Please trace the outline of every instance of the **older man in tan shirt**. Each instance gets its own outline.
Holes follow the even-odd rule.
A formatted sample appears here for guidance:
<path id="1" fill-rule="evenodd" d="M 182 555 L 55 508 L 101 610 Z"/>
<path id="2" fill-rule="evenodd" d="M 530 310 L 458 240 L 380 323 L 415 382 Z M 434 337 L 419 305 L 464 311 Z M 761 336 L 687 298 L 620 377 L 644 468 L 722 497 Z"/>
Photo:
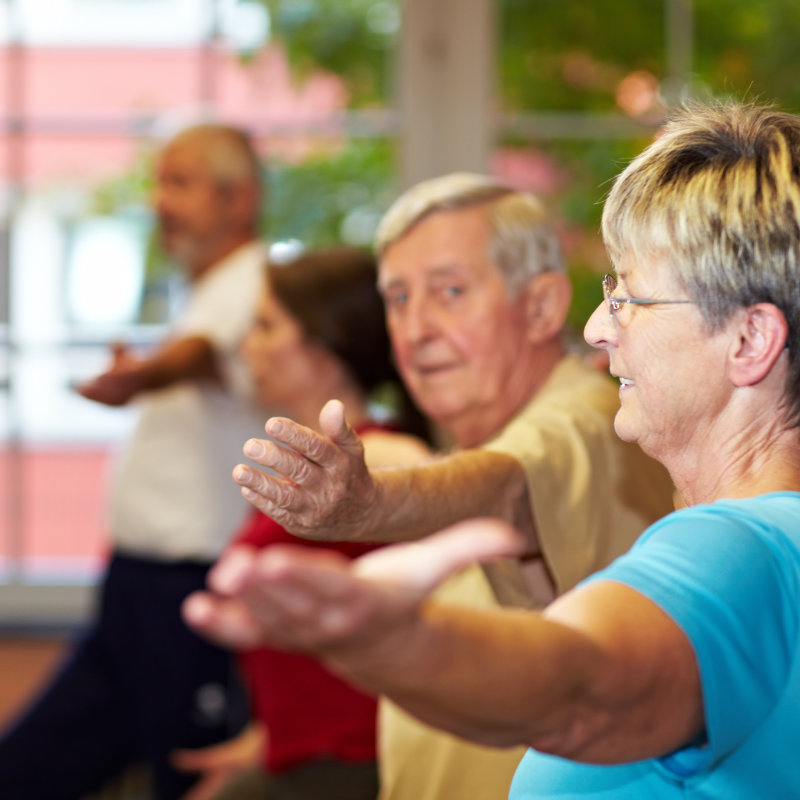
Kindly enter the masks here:
<path id="1" fill-rule="evenodd" d="M 523 558 L 468 569 L 446 582 L 437 597 L 461 605 L 483 606 L 501 603 L 538 608 L 626 550 L 645 527 L 671 509 L 671 483 L 662 467 L 615 436 L 612 422 L 618 406 L 616 385 L 567 350 L 563 331 L 571 294 L 554 228 L 537 200 L 480 175 L 455 174 L 422 183 L 403 195 L 387 213 L 378 231 L 379 283 L 386 302 L 387 322 L 400 372 L 419 405 L 452 439 L 459 451 L 415 468 L 366 471 L 357 437 L 345 424 L 338 404 L 328 404 L 320 417 L 326 438 L 282 419 L 269 422 L 266 430 L 290 450 L 259 439 L 246 443 L 245 455 L 291 480 L 287 481 L 241 465 L 234 472 L 247 498 L 294 533 L 312 538 L 394 541 L 416 538 L 470 516 L 497 516 L 509 520 L 527 535 L 527 548 Z M 425 726 L 384 700 L 380 713 L 380 759 L 383 800 L 471 800 L 506 796 L 512 775 L 525 749 L 501 750 L 478 746 Z"/>

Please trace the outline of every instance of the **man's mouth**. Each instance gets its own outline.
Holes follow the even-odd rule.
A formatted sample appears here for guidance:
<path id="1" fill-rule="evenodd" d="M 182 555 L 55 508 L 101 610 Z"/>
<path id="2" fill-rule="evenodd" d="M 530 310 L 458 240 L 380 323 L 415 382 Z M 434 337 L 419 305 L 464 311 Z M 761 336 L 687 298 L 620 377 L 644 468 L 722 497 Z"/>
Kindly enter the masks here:
<path id="1" fill-rule="evenodd" d="M 444 364 L 439 364 L 417 365 L 416 371 L 424 377 L 437 376 L 453 369 L 458 365 L 451 363 Z"/>

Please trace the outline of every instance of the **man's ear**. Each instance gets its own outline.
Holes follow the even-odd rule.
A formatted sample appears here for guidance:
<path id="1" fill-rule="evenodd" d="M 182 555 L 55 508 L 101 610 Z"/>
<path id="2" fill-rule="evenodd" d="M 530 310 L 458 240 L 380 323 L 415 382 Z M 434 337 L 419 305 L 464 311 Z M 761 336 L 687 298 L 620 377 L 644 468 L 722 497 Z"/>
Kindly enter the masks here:
<path id="1" fill-rule="evenodd" d="M 529 342 L 537 343 L 546 341 L 560 334 L 565 324 L 572 297 L 572 286 L 566 275 L 555 272 L 545 272 L 534 277 L 523 290 Z"/>
<path id="2" fill-rule="evenodd" d="M 222 203 L 222 207 L 230 220 L 235 220 L 233 224 L 242 227 L 249 227 L 258 212 L 257 208 L 259 196 L 257 188 L 244 180 L 237 183 L 219 184 L 218 190 Z"/>
<path id="3" fill-rule="evenodd" d="M 748 307 L 735 317 L 732 323 L 732 333 L 738 337 L 732 348 L 729 363 L 729 373 L 734 386 L 750 386 L 758 383 L 766 377 L 784 350 L 788 331 L 788 325 L 784 315 L 778 307 L 770 303 L 759 303 Z"/>

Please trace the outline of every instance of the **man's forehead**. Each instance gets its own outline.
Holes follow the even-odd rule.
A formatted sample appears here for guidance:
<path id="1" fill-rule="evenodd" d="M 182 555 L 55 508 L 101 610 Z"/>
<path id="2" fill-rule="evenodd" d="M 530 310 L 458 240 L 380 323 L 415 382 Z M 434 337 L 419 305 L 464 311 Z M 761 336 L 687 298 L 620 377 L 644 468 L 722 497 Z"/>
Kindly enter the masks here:
<path id="1" fill-rule="evenodd" d="M 160 169 L 206 174 L 210 172 L 208 151 L 199 143 L 191 140 L 187 141 L 178 141 L 167 144 L 159 155 L 157 162 Z"/>
<path id="2" fill-rule="evenodd" d="M 413 281 L 435 282 L 439 280 L 455 277 L 467 277 L 479 271 L 477 260 L 466 260 L 444 259 L 440 262 L 433 260 L 427 262 L 409 258 L 388 262 L 382 258 L 379 264 L 378 275 L 378 286 L 384 288 L 401 283 Z"/>

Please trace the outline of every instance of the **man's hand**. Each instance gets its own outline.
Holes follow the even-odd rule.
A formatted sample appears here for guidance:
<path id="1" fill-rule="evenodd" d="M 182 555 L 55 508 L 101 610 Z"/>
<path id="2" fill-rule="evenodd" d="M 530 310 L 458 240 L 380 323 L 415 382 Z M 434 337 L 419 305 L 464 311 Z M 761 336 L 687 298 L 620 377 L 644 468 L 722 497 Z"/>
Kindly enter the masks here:
<path id="1" fill-rule="evenodd" d="M 178 750 L 173 752 L 170 759 L 173 765 L 181 771 L 200 774 L 198 781 L 180 800 L 211 800 L 234 778 L 247 769 L 259 767 L 260 755 L 264 746 L 266 733 L 262 725 L 254 723 L 249 725 L 234 739 L 204 748 Z"/>
<path id="2" fill-rule="evenodd" d="M 121 343 L 115 343 L 111 345 L 112 363 L 109 369 L 95 378 L 76 387 L 78 393 L 90 400 L 111 406 L 121 406 L 126 404 L 139 392 L 145 387 L 141 362 L 132 356 L 126 346 Z"/>
<path id="3" fill-rule="evenodd" d="M 341 665 L 362 668 L 373 663 L 378 676 L 388 663 L 396 663 L 398 652 L 407 650 L 420 618 L 420 608 L 430 593 L 450 575 L 472 562 L 519 554 L 524 544 L 516 530 L 499 521 L 473 520 L 440 532 L 418 542 L 388 546 L 351 561 L 334 552 L 289 545 L 275 545 L 260 551 L 244 546 L 231 548 L 209 574 L 210 592 L 198 592 L 186 599 L 182 611 L 187 622 L 206 636 L 228 647 L 247 648 L 265 644 L 327 657 Z"/>
<path id="4" fill-rule="evenodd" d="M 182 381 L 199 380 L 220 383 L 220 377 L 217 370 L 213 345 L 202 335 L 188 335 L 165 343 L 153 354 L 146 358 L 134 358 L 127 347 L 120 343 L 111 344 L 112 364 L 107 371 L 76 388 L 79 393 L 88 399 L 112 406 L 123 406 L 141 392 L 163 388 Z"/>
<path id="5" fill-rule="evenodd" d="M 265 430 L 275 441 L 252 439 L 245 443 L 243 451 L 246 456 L 262 466 L 272 469 L 278 476 L 270 475 L 243 464 L 236 465 L 232 477 L 242 488 L 242 495 L 257 508 L 292 533 L 306 538 L 329 541 L 366 540 L 379 523 L 379 489 L 366 466 L 362 442 L 345 420 L 343 404 L 337 400 L 331 400 L 323 408 L 319 416 L 321 434 L 285 418 L 272 418 L 266 423 Z"/>

